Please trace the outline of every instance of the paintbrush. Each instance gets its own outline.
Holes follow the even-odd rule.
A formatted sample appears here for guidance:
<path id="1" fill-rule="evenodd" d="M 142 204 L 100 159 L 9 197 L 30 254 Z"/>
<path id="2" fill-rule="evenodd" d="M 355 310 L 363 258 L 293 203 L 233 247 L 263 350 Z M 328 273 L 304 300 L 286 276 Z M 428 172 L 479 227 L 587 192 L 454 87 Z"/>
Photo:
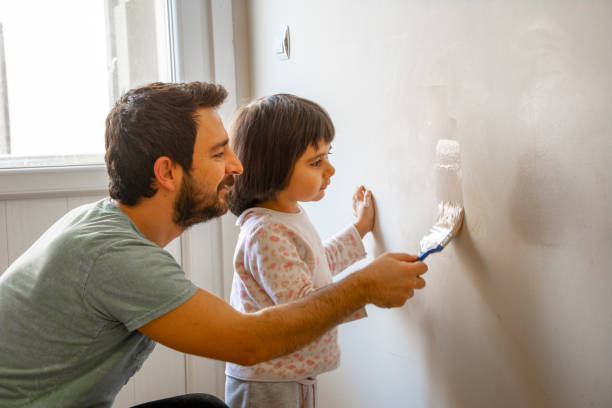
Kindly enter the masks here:
<path id="1" fill-rule="evenodd" d="M 422 261 L 430 254 L 436 252 L 440 252 L 452 239 L 459 231 L 462 225 L 464 215 L 464 211 L 461 204 L 449 202 L 440 202 L 438 209 L 438 215 L 436 223 L 424 237 L 420 240 L 420 251 L 418 257 L 418 261 Z"/>

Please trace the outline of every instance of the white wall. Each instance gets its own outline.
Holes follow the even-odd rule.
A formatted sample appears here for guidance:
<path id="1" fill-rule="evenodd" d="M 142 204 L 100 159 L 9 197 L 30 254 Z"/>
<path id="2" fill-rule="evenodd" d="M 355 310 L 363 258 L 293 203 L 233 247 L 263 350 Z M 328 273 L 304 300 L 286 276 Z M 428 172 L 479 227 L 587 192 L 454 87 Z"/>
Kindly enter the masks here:
<path id="1" fill-rule="evenodd" d="M 256 1 L 248 2 L 248 13 L 252 97 L 286 91 L 316 100 L 329 111 L 337 128 L 333 160 L 338 170 L 325 200 L 307 208 L 324 237 L 351 220 L 350 197 L 355 186 L 363 182 L 374 191 L 378 214 L 375 236 L 366 241 L 371 255 L 387 250 L 416 252 L 419 239 L 433 223 L 437 201 L 452 188 L 435 165 L 436 143 L 441 139 L 456 139 L 461 147 L 461 174 L 456 183 L 466 209 L 466 222 L 459 238 L 445 251 L 429 259 L 428 286 L 402 308 L 391 311 L 369 308 L 370 318 L 341 328 L 343 361 L 340 369 L 320 377 L 320 406 L 507 407 L 612 407 L 612 257 L 610 249 L 612 240 L 612 74 L 612 3 L 608 1 L 359 1 Z M 291 59 L 282 62 L 275 55 L 274 36 L 287 24 L 291 31 Z"/>

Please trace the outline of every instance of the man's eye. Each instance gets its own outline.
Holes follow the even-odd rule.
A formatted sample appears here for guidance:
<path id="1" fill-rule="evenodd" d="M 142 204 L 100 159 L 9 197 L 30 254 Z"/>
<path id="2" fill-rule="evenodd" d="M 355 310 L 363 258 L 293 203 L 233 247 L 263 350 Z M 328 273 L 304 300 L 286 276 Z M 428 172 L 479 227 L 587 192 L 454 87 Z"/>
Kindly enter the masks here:
<path id="1" fill-rule="evenodd" d="M 214 157 L 220 158 L 223 157 L 224 153 L 225 152 L 220 152 L 222 153 L 215 154 Z"/>

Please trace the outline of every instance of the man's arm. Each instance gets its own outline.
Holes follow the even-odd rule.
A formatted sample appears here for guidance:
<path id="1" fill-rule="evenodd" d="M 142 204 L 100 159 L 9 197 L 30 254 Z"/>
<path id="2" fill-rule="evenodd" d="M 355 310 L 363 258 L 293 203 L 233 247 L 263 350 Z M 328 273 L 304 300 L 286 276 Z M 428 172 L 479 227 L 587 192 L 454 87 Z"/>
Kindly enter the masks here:
<path id="1" fill-rule="evenodd" d="M 400 307 L 413 295 L 413 291 L 424 287 L 426 282 L 419 276 L 427 271 L 427 265 L 417 261 L 415 256 L 404 254 L 384 254 L 362 269 L 341 280 L 293 302 L 267 308 L 252 314 L 240 313 L 220 298 L 203 290 L 198 290 L 188 301 L 138 329 L 150 338 L 176 350 L 219 360 L 234 362 L 243 365 L 250 365 L 286 354 L 302 347 L 332 328 L 357 309 L 369 303 L 384 307 Z"/>

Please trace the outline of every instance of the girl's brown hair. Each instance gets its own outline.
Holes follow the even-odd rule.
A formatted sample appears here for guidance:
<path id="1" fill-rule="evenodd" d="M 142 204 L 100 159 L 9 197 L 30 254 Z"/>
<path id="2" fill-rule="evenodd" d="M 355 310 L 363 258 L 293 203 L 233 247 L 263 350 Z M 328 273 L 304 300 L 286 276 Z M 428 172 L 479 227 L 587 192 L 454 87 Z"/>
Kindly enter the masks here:
<path id="1" fill-rule="evenodd" d="M 230 207 L 231 212 L 238 216 L 245 210 L 267 200 L 274 198 L 277 193 L 287 187 L 297 160 L 311 145 L 317 148 L 320 141 L 331 143 L 335 132 L 333 124 L 327 112 L 319 105 L 309 100 L 288 94 L 277 94 L 253 101 L 237 111 L 231 130 L 231 146 L 242 164 L 245 171 L 240 175 L 235 176 L 235 183 L 231 194 Z"/>

